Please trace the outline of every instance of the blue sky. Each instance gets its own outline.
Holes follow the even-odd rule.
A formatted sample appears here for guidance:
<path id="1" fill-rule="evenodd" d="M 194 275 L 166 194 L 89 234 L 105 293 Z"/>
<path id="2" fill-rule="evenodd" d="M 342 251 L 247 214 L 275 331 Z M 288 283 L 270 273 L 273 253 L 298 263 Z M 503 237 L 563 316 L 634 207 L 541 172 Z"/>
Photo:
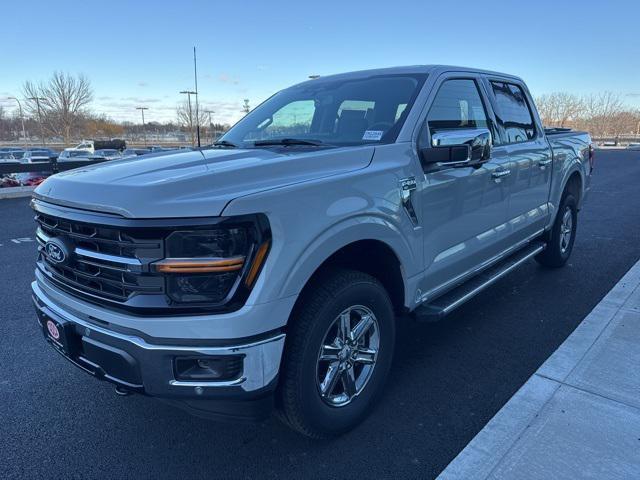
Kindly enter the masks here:
<path id="1" fill-rule="evenodd" d="M 192 46 L 198 47 L 200 101 L 204 108 L 215 110 L 214 119 L 229 122 L 239 118 L 242 100 L 249 97 L 252 107 L 275 91 L 306 79 L 309 74 L 327 74 L 385 66 L 439 63 L 479 67 L 521 75 L 535 95 L 559 90 L 582 94 L 608 90 L 620 93 L 628 104 L 640 107 L 640 6 L 639 0 L 579 1 L 550 0 L 487 2 L 464 0 L 434 3 L 425 0 L 363 1 L 226 1 L 49 1 L 7 1 L 0 5 L 2 41 L 0 45 L 0 104 L 11 110 L 13 103 L 2 98 L 20 93 L 23 80 L 44 80 L 55 70 L 86 74 L 92 82 L 95 99 L 91 108 L 117 119 L 138 120 L 137 104 L 149 107 L 145 118 L 162 121 L 174 118 L 180 90 L 193 87 Z"/>

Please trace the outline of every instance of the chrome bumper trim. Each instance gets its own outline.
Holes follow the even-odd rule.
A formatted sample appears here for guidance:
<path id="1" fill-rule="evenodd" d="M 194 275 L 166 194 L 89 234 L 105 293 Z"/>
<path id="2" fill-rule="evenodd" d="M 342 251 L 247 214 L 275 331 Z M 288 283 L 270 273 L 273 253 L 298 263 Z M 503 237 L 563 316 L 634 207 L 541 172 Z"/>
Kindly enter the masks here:
<path id="1" fill-rule="evenodd" d="M 284 346 L 285 333 L 281 333 L 269 338 L 249 343 L 216 347 L 206 346 L 164 345 L 152 344 L 140 337 L 116 332 L 86 321 L 62 309 L 44 294 L 35 281 L 32 285 L 33 294 L 45 309 L 54 315 L 80 326 L 84 336 L 98 339 L 103 342 L 124 348 L 140 363 L 145 390 L 148 388 L 148 382 L 153 382 L 152 390 L 162 390 L 166 392 L 185 392 L 185 387 L 193 388 L 197 396 L 201 388 L 210 389 L 236 387 L 247 392 L 259 390 L 271 384 L 277 376 Z M 176 354 L 221 356 L 230 355 L 244 355 L 243 370 L 241 377 L 230 381 L 192 382 L 176 380 L 173 376 L 172 365 L 165 365 L 162 369 L 155 363 L 170 358 Z M 172 320 L 167 317 L 167 323 Z"/>

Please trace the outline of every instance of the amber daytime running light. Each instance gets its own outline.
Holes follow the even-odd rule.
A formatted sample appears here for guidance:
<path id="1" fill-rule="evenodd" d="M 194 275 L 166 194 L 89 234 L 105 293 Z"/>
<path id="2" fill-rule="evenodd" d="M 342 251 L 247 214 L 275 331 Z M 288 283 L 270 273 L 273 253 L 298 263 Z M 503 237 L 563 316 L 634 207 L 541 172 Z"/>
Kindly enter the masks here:
<path id="1" fill-rule="evenodd" d="M 238 256 L 227 259 L 166 259 L 156 263 L 156 270 L 161 273 L 204 273 L 227 272 L 231 272 L 240 270 L 244 264 L 245 256 Z"/>

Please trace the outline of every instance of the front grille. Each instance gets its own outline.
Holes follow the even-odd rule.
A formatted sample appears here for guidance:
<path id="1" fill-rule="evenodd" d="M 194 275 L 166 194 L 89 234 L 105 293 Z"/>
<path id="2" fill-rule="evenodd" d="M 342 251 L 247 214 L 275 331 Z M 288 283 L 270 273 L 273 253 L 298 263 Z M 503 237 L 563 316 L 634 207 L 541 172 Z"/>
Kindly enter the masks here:
<path id="1" fill-rule="evenodd" d="M 161 277 L 151 274 L 149 270 L 150 263 L 163 258 L 163 243 L 162 238 L 157 230 L 123 227 L 106 226 L 77 221 L 38 212 L 35 218 L 38 224 L 37 239 L 39 246 L 38 270 L 58 286 L 73 293 L 95 299 L 121 303 L 128 302 L 137 296 L 162 294 L 164 290 L 164 283 Z M 68 251 L 68 258 L 59 263 L 53 260 L 46 251 L 45 244 L 52 239 L 61 242 Z"/>

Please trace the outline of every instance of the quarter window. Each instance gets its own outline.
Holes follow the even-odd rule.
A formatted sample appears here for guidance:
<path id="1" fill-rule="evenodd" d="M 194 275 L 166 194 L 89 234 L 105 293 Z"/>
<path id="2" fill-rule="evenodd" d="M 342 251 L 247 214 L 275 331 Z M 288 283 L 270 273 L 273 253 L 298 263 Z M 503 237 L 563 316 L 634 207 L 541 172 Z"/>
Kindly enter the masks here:
<path id="1" fill-rule="evenodd" d="M 533 139 L 536 135 L 536 130 L 532 115 L 525 95 L 521 87 L 514 84 L 493 81 L 491 84 L 498 108 L 496 114 L 499 123 L 503 126 L 506 137 L 506 143 L 516 143 L 525 142 Z"/>

